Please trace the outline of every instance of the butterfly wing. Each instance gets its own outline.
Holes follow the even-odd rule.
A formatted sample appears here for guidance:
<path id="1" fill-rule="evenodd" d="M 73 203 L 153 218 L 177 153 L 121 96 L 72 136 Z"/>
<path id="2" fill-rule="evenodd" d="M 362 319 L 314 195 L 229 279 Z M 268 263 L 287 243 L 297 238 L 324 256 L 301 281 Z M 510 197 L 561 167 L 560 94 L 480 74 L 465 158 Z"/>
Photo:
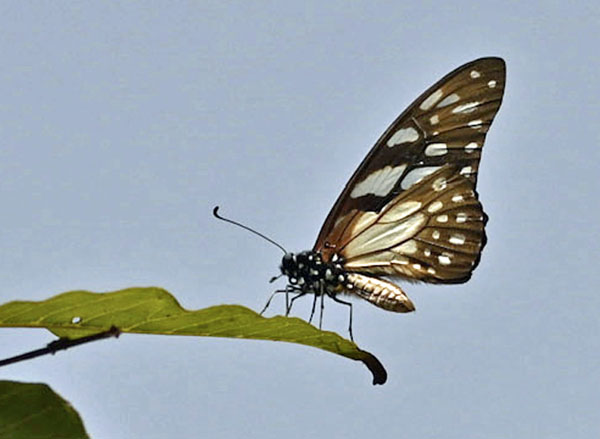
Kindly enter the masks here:
<path id="1" fill-rule="evenodd" d="M 466 281 L 477 264 L 481 250 L 485 244 L 484 226 L 487 219 L 478 200 L 475 190 L 478 167 L 485 136 L 501 104 L 505 82 L 505 64 L 501 58 L 483 58 L 466 64 L 451 72 L 416 99 L 392 124 L 379 139 L 348 182 L 329 214 L 319 234 L 314 249 L 323 253 L 326 260 L 335 252 L 346 258 L 346 269 L 377 274 L 382 274 L 429 282 L 454 283 Z"/>
<path id="2" fill-rule="evenodd" d="M 344 268 L 350 272 L 368 273 L 372 275 L 384 275 L 434 283 L 461 283 L 469 279 L 478 262 L 486 239 L 484 229 L 487 218 L 478 199 L 472 181 L 460 173 L 460 168 L 449 164 L 444 166 L 407 190 L 398 195 L 379 212 L 355 210 L 347 216 L 348 222 L 337 230 L 344 230 L 336 238 L 336 251 L 344 260 Z"/>

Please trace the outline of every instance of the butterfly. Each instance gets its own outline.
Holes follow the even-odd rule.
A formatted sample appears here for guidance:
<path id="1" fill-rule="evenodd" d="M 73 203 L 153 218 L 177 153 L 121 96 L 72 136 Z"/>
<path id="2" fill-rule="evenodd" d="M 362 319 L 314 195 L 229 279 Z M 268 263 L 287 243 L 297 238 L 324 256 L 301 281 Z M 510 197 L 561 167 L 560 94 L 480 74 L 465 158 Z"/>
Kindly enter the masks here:
<path id="1" fill-rule="evenodd" d="M 338 297 L 345 295 L 361 298 L 384 310 L 402 313 L 414 311 L 416 307 L 395 280 L 441 284 L 454 284 L 467 282 L 478 264 L 486 241 L 485 227 L 488 217 L 484 212 L 476 191 L 478 169 L 486 134 L 501 104 L 505 85 L 505 63 L 501 58 L 487 57 L 464 64 L 448 74 L 422 94 L 394 121 L 378 140 L 351 177 L 327 216 L 312 250 L 295 253 L 284 251 L 280 271 L 288 280 L 287 287 L 272 294 L 263 312 L 275 294 L 285 292 L 288 314 L 295 299 L 307 295 L 314 295 L 310 321 L 314 315 L 317 298 L 321 299 L 321 325 L 324 296 L 350 307 L 349 333 L 352 339 L 352 304 Z M 296 294 L 287 302 L 288 293 Z"/>

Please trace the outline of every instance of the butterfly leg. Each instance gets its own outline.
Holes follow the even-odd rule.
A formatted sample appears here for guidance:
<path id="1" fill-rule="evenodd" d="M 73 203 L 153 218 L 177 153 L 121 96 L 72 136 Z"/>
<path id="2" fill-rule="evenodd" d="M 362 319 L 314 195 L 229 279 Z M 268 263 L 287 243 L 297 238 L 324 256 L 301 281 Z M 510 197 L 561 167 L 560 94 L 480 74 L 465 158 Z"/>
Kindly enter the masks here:
<path id="1" fill-rule="evenodd" d="M 325 295 L 322 288 L 322 290 L 320 296 L 321 297 L 320 310 L 319 329 L 323 328 L 322 327 L 322 325 L 324 306 L 324 297 Z"/>
<path id="2" fill-rule="evenodd" d="M 288 316 L 291 311 L 292 305 L 293 307 L 293 302 L 297 299 L 307 294 L 306 292 L 300 291 L 299 293 L 290 300 L 289 307 L 287 307 L 286 312 L 286 316 Z"/>
<path id="3" fill-rule="evenodd" d="M 345 305 L 349 307 L 349 332 L 350 338 L 353 342 L 354 341 L 353 337 L 352 328 L 352 322 L 353 310 L 352 303 L 339 299 L 336 295 L 331 295 L 330 297 L 336 302 Z"/>
<path id="4" fill-rule="evenodd" d="M 285 303 L 286 315 L 286 317 L 289 309 L 290 309 L 289 300 L 289 293 L 290 289 L 289 286 L 286 286 L 285 291 Z"/>
<path id="5" fill-rule="evenodd" d="M 272 293 L 267 302 L 260 313 L 261 316 L 265 311 L 266 311 L 275 295 L 278 294 L 285 293 L 286 295 L 286 309 L 288 308 L 287 303 L 287 299 L 289 291 L 287 287 L 286 288 L 286 289 L 277 290 Z"/>
<path id="6" fill-rule="evenodd" d="M 312 307 L 310 317 L 308 322 L 311 323 L 315 312 L 317 299 L 317 295 L 314 295 Z"/>

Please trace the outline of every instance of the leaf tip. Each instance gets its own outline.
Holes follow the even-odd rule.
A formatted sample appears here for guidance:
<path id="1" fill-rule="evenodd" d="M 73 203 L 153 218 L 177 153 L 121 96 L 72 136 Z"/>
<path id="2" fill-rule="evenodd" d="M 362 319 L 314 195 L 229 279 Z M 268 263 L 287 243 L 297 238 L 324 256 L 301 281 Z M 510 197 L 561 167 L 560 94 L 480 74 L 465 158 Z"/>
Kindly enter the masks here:
<path id="1" fill-rule="evenodd" d="M 373 385 L 383 385 L 387 380 L 387 372 L 381 362 L 374 356 L 368 352 L 362 351 L 365 355 L 361 360 L 367 367 L 371 372 L 373 376 Z"/>

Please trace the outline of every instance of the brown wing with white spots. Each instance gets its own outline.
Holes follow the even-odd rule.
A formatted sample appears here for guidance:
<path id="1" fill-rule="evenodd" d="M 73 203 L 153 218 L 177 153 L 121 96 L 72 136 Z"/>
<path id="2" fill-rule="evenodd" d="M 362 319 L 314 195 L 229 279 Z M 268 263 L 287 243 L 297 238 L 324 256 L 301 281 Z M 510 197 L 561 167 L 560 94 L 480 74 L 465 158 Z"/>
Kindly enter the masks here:
<path id="1" fill-rule="evenodd" d="M 351 211 L 335 229 L 339 234 L 334 236 L 338 254 L 344 258 L 344 267 L 348 272 L 367 273 L 371 275 L 384 275 L 434 283 L 460 283 L 468 280 L 479 261 L 486 239 L 484 228 L 487 218 L 477 197 L 472 180 L 460 173 L 460 169 L 453 165 L 445 165 L 407 190 L 398 195 L 379 212 Z"/>
<path id="2" fill-rule="evenodd" d="M 379 139 L 348 182 L 329 214 L 319 234 L 314 250 L 322 252 L 326 260 L 341 247 L 340 236 L 346 234 L 348 221 L 354 221 L 356 213 L 375 214 L 410 190 L 418 183 L 442 168 L 449 166 L 463 177 L 459 179 L 465 187 L 470 182 L 469 190 L 474 192 L 481 152 L 487 131 L 501 104 L 505 83 L 505 64 L 501 58 L 483 58 L 466 64 L 451 72 L 421 95 L 399 116 Z M 408 278 L 414 273 L 420 278 L 437 279 L 434 275 L 426 275 L 419 270 L 406 268 L 404 272 Z M 423 198 L 415 198 L 408 201 L 424 203 Z M 467 241 L 461 248 L 470 248 L 471 242 Z M 438 253 L 442 261 L 446 260 L 443 253 Z M 423 196 L 431 195 L 427 191 L 423 191 Z"/>

